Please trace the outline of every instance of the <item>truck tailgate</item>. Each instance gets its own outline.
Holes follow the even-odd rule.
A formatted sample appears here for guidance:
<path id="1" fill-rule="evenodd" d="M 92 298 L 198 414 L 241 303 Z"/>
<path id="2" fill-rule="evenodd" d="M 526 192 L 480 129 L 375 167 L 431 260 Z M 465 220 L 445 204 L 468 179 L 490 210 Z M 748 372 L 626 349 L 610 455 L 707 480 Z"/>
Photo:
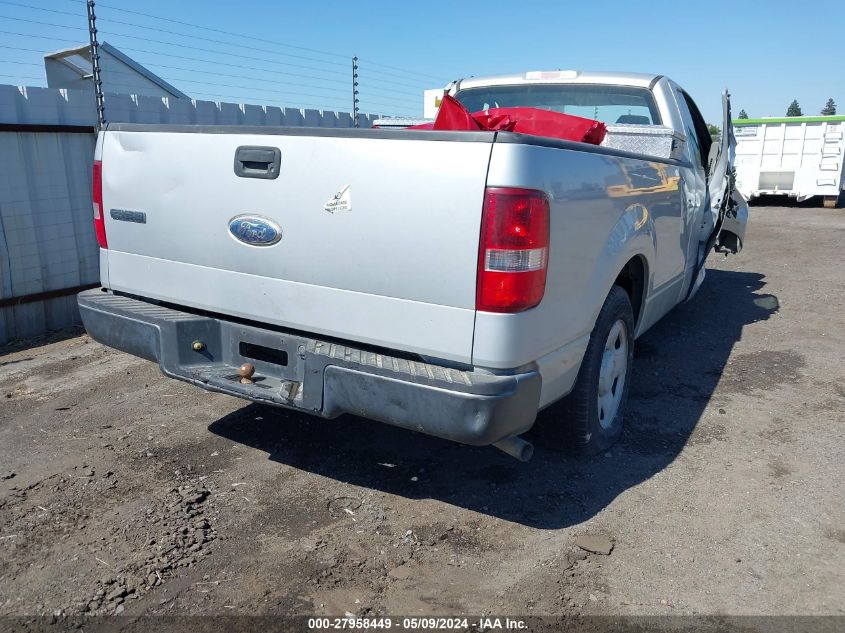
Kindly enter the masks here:
<path id="1" fill-rule="evenodd" d="M 112 289 L 181 305 L 309 332 L 463 362 L 471 360 L 480 218 L 493 134 L 403 132 L 251 128 L 210 128 L 119 124 L 105 131 L 102 148 L 104 212 L 108 247 L 103 283 Z M 241 177 L 234 172 L 236 150 L 243 146 L 277 148 L 282 158 L 276 179 Z M 238 215 L 259 216 L 279 226 L 282 239 L 268 247 L 239 242 L 229 230 L 229 223 Z M 345 190 L 349 209 L 325 210 L 328 202 Z"/>

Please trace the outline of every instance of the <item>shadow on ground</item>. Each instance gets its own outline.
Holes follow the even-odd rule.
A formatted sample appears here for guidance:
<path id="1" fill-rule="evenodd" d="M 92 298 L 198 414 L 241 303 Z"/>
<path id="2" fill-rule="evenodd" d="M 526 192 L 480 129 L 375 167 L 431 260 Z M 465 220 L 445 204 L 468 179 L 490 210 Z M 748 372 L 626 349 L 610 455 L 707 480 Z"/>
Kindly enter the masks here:
<path id="1" fill-rule="evenodd" d="M 794 198 L 784 195 L 763 195 L 749 201 L 749 206 L 756 207 L 773 207 L 796 208 L 823 208 L 823 197 L 819 196 L 815 196 L 803 201 L 799 202 Z M 845 192 L 839 196 L 836 206 L 837 209 L 842 209 L 845 205 Z"/>
<path id="2" fill-rule="evenodd" d="M 435 498 L 450 504 L 538 528 L 560 528 L 585 521 L 607 506 L 619 493 L 652 477 L 671 463 L 686 445 L 717 442 L 732 421 L 730 410 L 713 411 L 719 422 L 708 423 L 705 431 L 696 428 L 721 377 L 734 344 L 747 324 L 767 319 L 777 308 L 777 298 L 760 292 L 765 285 L 764 276 L 755 273 L 709 270 L 703 287 L 693 301 L 678 307 L 637 342 L 634 375 L 623 437 L 608 453 L 591 458 L 575 458 L 538 447 L 532 462 L 523 465 L 493 448 L 464 446 L 350 416 L 328 421 L 280 409 L 251 404 L 209 425 L 212 433 L 266 452 L 271 460 L 340 481 L 411 498 Z M 553 406 L 540 415 L 553 416 L 558 413 Z"/>
<path id="3" fill-rule="evenodd" d="M 20 340 L 13 340 L 0 346 L 0 358 L 10 354 L 30 349 L 34 350 L 45 345 L 56 343 L 73 338 L 77 337 L 86 332 L 82 326 L 71 326 L 71 327 L 58 330 L 54 330 L 32 338 Z M 11 362 L 0 363 L 0 367 L 4 364 L 10 364 L 32 359 L 22 359 Z"/>

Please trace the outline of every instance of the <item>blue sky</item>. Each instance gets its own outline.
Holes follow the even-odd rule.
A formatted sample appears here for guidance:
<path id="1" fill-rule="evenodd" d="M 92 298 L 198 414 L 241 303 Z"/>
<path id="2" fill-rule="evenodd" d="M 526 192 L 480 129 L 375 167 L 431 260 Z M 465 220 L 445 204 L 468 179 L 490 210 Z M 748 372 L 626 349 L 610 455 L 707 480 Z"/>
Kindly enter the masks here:
<path id="1" fill-rule="evenodd" d="M 210 100 L 349 109 L 351 55 L 359 56 L 361 103 L 363 111 L 421 115 L 423 88 L 438 87 L 458 77 L 542 69 L 625 70 L 666 74 L 678 81 L 695 98 L 707 121 L 718 122 L 720 89 L 730 88 L 735 113 L 744 108 L 750 116 L 783 116 L 792 99 L 798 99 L 805 114 L 817 114 L 831 96 L 845 114 L 845 83 L 840 32 L 845 19 L 845 2 L 664 2 L 555 2 L 519 1 L 386 3 L 226 1 L 104 0 L 97 5 L 101 38 L 117 46 L 189 95 Z M 0 3 L 0 83 L 45 85 L 41 54 L 87 40 L 84 2 L 79 0 L 17 0 Z M 175 21 L 169 22 L 132 12 L 139 12 Z"/>

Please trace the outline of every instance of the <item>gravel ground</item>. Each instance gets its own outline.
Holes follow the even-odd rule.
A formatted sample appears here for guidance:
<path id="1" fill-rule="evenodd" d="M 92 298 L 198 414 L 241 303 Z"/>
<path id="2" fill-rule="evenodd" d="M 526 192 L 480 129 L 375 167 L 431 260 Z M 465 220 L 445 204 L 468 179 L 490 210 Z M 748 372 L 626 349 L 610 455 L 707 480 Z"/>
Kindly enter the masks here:
<path id="1" fill-rule="evenodd" d="M 154 365 L 98 345 L 79 331 L 0 350 L 0 615 L 73 614 L 516 614 L 845 614 L 845 413 L 844 210 L 754 207 L 745 252 L 728 260 L 713 256 L 706 283 L 695 300 L 676 309 L 638 342 L 625 437 L 610 452 L 592 459 L 568 457 L 539 447 L 531 464 L 521 464 L 491 448 L 464 447 L 351 417 L 325 421 L 213 394 L 164 378 Z"/>

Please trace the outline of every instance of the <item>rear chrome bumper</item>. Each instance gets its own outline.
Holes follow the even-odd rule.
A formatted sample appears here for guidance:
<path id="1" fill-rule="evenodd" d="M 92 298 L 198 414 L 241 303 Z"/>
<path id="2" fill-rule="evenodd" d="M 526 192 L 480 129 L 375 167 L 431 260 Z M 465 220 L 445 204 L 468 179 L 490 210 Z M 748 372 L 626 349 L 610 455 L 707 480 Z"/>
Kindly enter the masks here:
<path id="1" fill-rule="evenodd" d="M 503 375 L 461 370 L 397 357 L 312 338 L 187 312 L 97 289 L 79 293 L 78 302 L 85 329 L 96 341 L 159 364 L 164 374 L 211 391 L 220 392 L 262 403 L 294 409 L 330 419 L 348 413 L 466 444 L 487 445 L 525 432 L 534 424 L 540 396 L 541 378 L 537 371 Z M 247 361 L 256 367 L 253 384 L 241 384 L 237 369 Z M 194 342 L 201 343 L 199 351 L 194 349 Z"/>

